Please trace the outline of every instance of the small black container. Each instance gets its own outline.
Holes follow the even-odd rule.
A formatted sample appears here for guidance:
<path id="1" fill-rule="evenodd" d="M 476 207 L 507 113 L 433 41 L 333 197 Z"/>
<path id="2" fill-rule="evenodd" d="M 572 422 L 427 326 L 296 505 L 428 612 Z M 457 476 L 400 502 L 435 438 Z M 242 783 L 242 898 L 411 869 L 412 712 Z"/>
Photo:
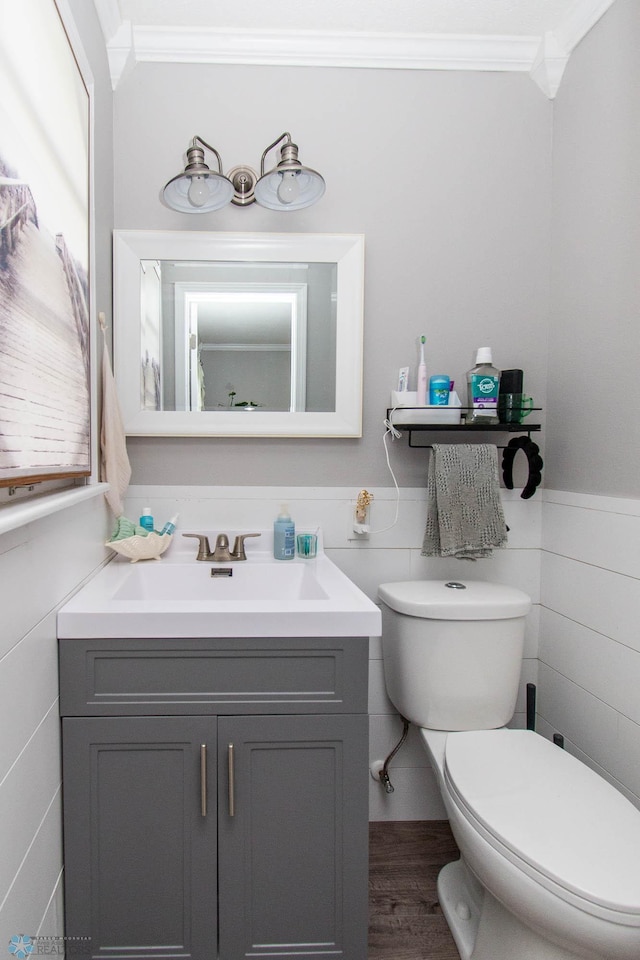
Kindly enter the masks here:
<path id="1" fill-rule="evenodd" d="M 510 369 L 508 370 L 502 370 L 500 381 L 500 393 L 511 394 L 523 394 L 523 371 L 520 369 Z"/>
<path id="2" fill-rule="evenodd" d="M 524 414 L 522 410 L 523 384 L 523 371 L 519 369 L 508 369 L 501 372 L 498 402 L 498 414 L 500 422 L 521 422 Z"/>

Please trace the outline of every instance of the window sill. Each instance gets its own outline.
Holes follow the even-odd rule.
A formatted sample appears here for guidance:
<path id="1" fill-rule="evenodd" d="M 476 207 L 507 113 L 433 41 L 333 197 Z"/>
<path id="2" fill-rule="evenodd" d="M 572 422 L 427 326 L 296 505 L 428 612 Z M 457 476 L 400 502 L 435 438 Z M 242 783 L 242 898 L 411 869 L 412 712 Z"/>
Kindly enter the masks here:
<path id="1" fill-rule="evenodd" d="M 77 488 L 62 491 L 58 493 L 44 493 L 18 503 L 0 505 L 0 535 L 59 511 L 106 493 L 110 484 L 101 482 Z"/>

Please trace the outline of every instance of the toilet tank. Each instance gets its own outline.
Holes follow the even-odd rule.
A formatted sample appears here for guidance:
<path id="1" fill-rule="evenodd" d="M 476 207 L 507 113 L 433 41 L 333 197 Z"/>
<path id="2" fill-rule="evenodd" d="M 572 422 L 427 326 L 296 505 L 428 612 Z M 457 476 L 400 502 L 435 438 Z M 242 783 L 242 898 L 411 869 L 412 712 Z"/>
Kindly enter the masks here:
<path id="1" fill-rule="evenodd" d="M 480 581 L 436 581 L 431 580 L 381 584 L 378 593 L 382 610 L 382 634 L 385 681 L 389 697 L 401 715 L 422 727 L 452 731 L 496 728 L 505 725 L 513 715 L 520 680 L 526 616 L 531 607 L 531 600 L 523 591 L 502 585 Z"/>

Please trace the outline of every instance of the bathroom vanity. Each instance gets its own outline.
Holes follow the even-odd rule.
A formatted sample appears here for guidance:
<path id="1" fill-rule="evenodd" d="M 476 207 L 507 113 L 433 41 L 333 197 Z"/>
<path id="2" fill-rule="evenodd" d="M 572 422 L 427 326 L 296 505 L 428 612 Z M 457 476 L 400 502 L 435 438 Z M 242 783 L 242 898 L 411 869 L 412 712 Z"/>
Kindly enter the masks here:
<path id="1" fill-rule="evenodd" d="M 114 562 L 59 612 L 60 685 L 63 749 L 66 935 L 81 938 L 73 953 L 83 957 L 138 958 L 147 957 L 237 960 L 247 957 L 326 957 L 365 960 L 367 951 L 368 735 L 367 700 L 368 635 L 379 631 L 379 610 L 344 577 L 359 613 L 343 621 L 361 625 L 348 635 L 289 636 L 283 610 L 280 636 L 216 636 L 216 625 L 228 619 L 195 609 L 199 601 L 143 600 L 158 605 L 184 604 L 183 636 L 141 636 L 141 622 L 123 614 L 120 630 L 113 586 L 134 574 L 150 582 L 162 564 L 152 560 L 143 567 Z M 96 613 L 91 631 L 88 613 L 100 606 L 96 590 L 103 591 L 103 607 L 112 606 L 111 628 L 120 635 L 127 620 L 138 635 L 97 636 L 102 618 Z M 289 599 L 293 624 L 296 606 L 324 602 L 317 597 Z M 308 617 L 307 635 L 313 632 L 314 617 Z M 213 564 L 192 564 L 194 573 Z M 275 619 L 262 621 L 272 633 Z M 325 560 L 317 568 L 320 581 Z"/>

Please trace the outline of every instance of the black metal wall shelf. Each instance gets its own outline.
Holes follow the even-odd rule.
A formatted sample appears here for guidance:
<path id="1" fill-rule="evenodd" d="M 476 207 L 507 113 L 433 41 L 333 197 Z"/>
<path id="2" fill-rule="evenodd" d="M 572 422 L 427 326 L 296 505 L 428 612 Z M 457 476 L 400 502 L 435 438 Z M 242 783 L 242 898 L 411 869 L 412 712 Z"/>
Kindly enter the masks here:
<path id="1" fill-rule="evenodd" d="M 409 421 L 416 412 L 424 412 L 424 407 L 396 407 L 387 409 L 387 424 L 399 431 L 408 433 L 408 446 L 417 449 L 428 449 L 432 444 L 421 442 L 414 442 L 414 435 L 433 434 L 501 434 L 516 435 L 506 445 L 496 444 L 503 451 L 502 464 L 503 481 L 507 489 L 513 489 L 513 462 L 519 449 L 526 455 L 529 471 L 528 479 L 520 495 L 522 499 L 528 499 L 534 494 L 541 481 L 541 474 L 543 463 L 538 446 L 531 439 L 531 434 L 540 432 L 542 424 L 524 422 L 520 423 L 502 422 L 495 424 L 469 423 L 427 423 L 401 422 L 404 413 Z M 457 408 L 463 418 L 470 408 Z M 529 412 L 540 412 L 542 408 L 533 407 Z"/>
<path id="2" fill-rule="evenodd" d="M 417 410 L 421 408 L 387 408 L 387 420 L 391 423 L 391 416 L 394 416 L 393 427 L 400 431 L 408 433 L 408 447 L 428 447 L 427 443 L 413 443 L 413 433 L 438 433 L 442 432 L 451 433 L 503 433 L 524 435 L 528 436 L 541 430 L 541 425 L 537 423 L 515 423 L 511 422 L 494 424 L 462 423 L 457 424 L 435 423 L 404 423 L 394 418 L 401 417 L 403 409 L 410 410 Z M 533 408 L 534 411 L 538 411 L 542 408 Z M 461 409 L 464 417 L 465 407 Z"/>
<path id="3" fill-rule="evenodd" d="M 513 489 L 513 462 L 518 450 L 522 450 L 527 458 L 529 469 L 529 476 L 521 494 L 523 500 L 531 497 L 540 483 L 543 463 L 538 446 L 530 439 L 532 433 L 540 432 L 542 426 L 537 423 L 523 423 L 503 422 L 495 424 L 463 423 L 456 424 L 436 423 L 412 423 L 392 422 L 392 416 L 401 416 L 403 410 L 419 410 L 424 408 L 397 408 L 387 408 L 387 423 L 392 425 L 394 429 L 408 433 L 409 441 L 407 446 L 419 449 L 429 449 L 430 444 L 413 442 L 413 434 L 437 433 L 496 434 L 518 434 L 506 446 L 496 445 L 504 451 L 502 461 L 503 480 L 507 489 Z M 540 411 L 542 408 L 532 408 L 532 411 Z M 463 416 L 466 408 L 461 408 Z"/>

